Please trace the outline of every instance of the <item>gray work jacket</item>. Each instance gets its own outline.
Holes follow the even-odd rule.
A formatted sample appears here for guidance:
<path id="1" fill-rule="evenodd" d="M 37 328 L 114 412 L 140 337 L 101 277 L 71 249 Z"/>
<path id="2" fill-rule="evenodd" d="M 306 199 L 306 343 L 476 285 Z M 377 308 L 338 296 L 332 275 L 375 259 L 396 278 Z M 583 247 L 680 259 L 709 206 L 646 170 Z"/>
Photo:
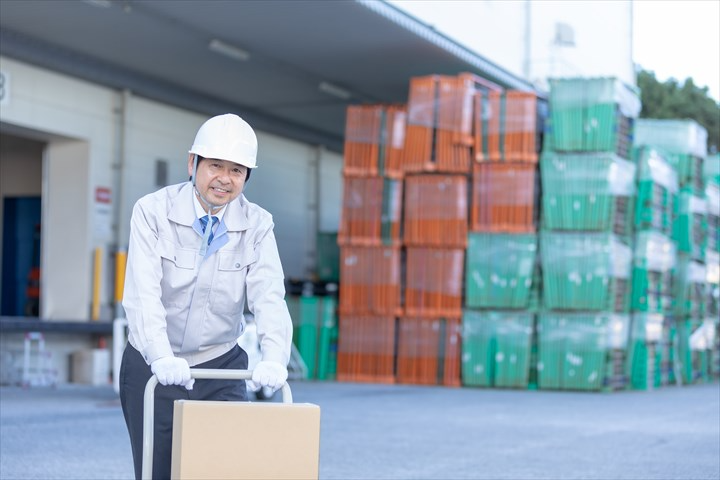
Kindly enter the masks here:
<path id="1" fill-rule="evenodd" d="M 228 205 L 205 257 L 199 254 L 203 234 L 193 204 L 194 189 L 190 182 L 164 188 L 137 201 L 132 214 L 123 302 L 129 325 L 129 343 L 141 353 L 148 364 L 161 357 L 172 355 L 184 358 L 193 366 L 224 354 L 235 345 L 245 326 L 243 313 L 245 305 L 255 318 L 263 359 L 288 364 L 292 338 L 292 322 L 285 302 L 284 276 L 273 231 L 272 216 L 265 210 L 247 200 L 242 194 Z"/>

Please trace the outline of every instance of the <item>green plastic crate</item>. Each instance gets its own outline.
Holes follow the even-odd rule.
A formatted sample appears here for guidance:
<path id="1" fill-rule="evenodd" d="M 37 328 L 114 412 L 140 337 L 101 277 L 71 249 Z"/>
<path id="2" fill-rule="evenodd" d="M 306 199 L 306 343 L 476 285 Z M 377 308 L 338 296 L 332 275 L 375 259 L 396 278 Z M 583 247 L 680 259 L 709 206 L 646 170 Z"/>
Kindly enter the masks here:
<path id="1" fill-rule="evenodd" d="M 504 234 L 470 233 L 468 237 L 468 245 L 466 255 L 465 284 L 465 305 L 469 308 L 537 308 L 537 282 L 533 282 L 537 253 L 537 234 Z"/>
<path id="2" fill-rule="evenodd" d="M 694 319 L 702 319 L 705 315 L 705 304 L 709 285 L 707 281 L 707 266 L 692 259 L 687 256 L 680 254 L 678 258 L 676 270 L 676 274 L 674 279 L 675 303 L 674 313 L 679 318 L 683 318 L 688 317 Z"/>
<path id="3" fill-rule="evenodd" d="M 673 281 L 674 271 L 677 260 L 676 248 L 672 239 L 658 232 L 650 231 L 641 231 L 636 234 L 635 240 L 632 277 L 631 310 L 635 312 L 672 313 L 674 296 Z"/>
<path id="4" fill-rule="evenodd" d="M 672 154 L 686 154 L 705 159 L 707 155 L 707 130 L 694 120 L 664 119 L 653 119 L 641 118 L 636 121 L 634 136 L 634 142 L 635 146 L 648 145 L 658 147 Z M 672 165 L 677 169 L 679 165 Z M 680 158 L 676 156 L 675 161 Z"/>
<path id="5" fill-rule="evenodd" d="M 316 273 L 318 280 L 329 282 L 339 282 L 340 260 L 340 250 L 337 241 L 337 232 L 318 232 L 316 239 Z"/>
<path id="6" fill-rule="evenodd" d="M 612 234 L 600 233 L 571 233 L 542 231 L 540 238 L 540 247 L 543 284 L 542 291 L 543 307 L 548 310 L 579 310 L 629 312 L 630 304 L 630 282 L 632 255 L 631 249 Z"/>
<path id="7" fill-rule="evenodd" d="M 634 204 L 636 168 L 634 164 L 615 155 L 606 153 L 566 154 L 544 152 L 540 161 L 541 177 L 543 193 L 542 200 L 542 227 L 547 230 L 596 231 L 612 232 L 621 236 L 627 236 L 631 234 L 634 221 Z"/>
<path id="8" fill-rule="evenodd" d="M 715 153 L 715 154 L 707 156 L 703 164 L 703 172 L 706 182 L 713 182 L 720 185 L 720 153 Z"/>
<path id="9" fill-rule="evenodd" d="M 716 183 L 715 180 L 707 183 L 705 191 L 705 198 L 707 206 L 707 215 L 706 219 L 707 225 L 707 232 L 706 251 L 720 252 L 720 183 Z"/>
<path id="10" fill-rule="evenodd" d="M 466 309 L 463 313 L 462 336 L 462 384 L 468 386 L 519 388 L 528 388 L 530 372 L 534 317 L 531 313 L 522 311 L 479 311 Z"/>
<path id="11" fill-rule="evenodd" d="M 635 230 L 655 230 L 668 235 L 672 235 L 672 229 L 675 215 L 678 189 L 677 174 L 668 161 L 669 154 L 655 147 L 644 146 L 635 149 L 634 157 L 637 168 L 637 191 L 635 207 Z"/>
<path id="12" fill-rule="evenodd" d="M 573 313 L 545 312 L 538 315 L 537 328 L 538 360 L 537 368 L 538 384 L 540 389 L 608 391 L 621 389 L 627 387 L 626 356 L 628 346 L 630 317 L 624 314 L 600 313 Z"/>
<path id="13" fill-rule="evenodd" d="M 629 158 L 632 142 L 634 122 L 640 111 L 640 99 L 637 91 L 615 78 L 563 78 L 550 80 L 550 115 L 546 137 L 546 150 L 569 151 L 595 151 L 614 152 L 624 158 Z"/>
<path id="14" fill-rule="evenodd" d="M 628 358 L 630 388 L 644 390 L 660 386 L 659 381 L 659 374 L 661 355 L 661 344 L 665 319 L 663 315 L 650 313 L 632 314 Z"/>
<path id="15" fill-rule="evenodd" d="M 699 197 L 687 191 L 681 191 L 678 198 L 678 207 L 674 224 L 673 237 L 677 244 L 679 252 L 683 252 L 689 254 L 691 258 L 701 261 L 704 261 L 708 235 L 707 228 L 707 203 L 704 198 Z"/>
<path id="16" fill-rule="evenodd" d="M 320 297 L 316 296 L 302 296 L 298 297 L 290 297 L 286 300 L 293 319 L 293 341 L 307 368 L 307 378 L 325 380 L 334 378 L 336 370 L 337 338 L 337 323 L 336 310 L 337 302 L 335 298 L 331 296 Z"/>

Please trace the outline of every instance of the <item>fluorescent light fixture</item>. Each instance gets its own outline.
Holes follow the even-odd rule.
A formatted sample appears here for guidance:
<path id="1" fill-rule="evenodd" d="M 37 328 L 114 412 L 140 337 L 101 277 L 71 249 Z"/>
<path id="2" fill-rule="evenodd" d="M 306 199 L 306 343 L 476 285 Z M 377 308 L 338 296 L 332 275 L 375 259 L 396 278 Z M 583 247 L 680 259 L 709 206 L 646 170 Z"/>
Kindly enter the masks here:
<path id="1" fill-rule="evenodd" d="M 112 5 L 110 0 L 83 0 L 86 4 L 102 8 L 110 8 Z"/>
<path id="2" fill-rule="evenodd" d="M 323 92 L 330 95 L 341 99 L 346 100 L 350 99 L 352 95 L 350 91 L 335 85 L 328 82 L 323 81 L 318 85 L 318 89 Z"/>
<path id="3" fill-rule="evenodd" d="M 209 50 L 233 59 L 240 61 L 247 61 L 250 57 L 250 53 L 238 47 L 228 44 L 217 39 L 213 39 L 208 46 Z"/>

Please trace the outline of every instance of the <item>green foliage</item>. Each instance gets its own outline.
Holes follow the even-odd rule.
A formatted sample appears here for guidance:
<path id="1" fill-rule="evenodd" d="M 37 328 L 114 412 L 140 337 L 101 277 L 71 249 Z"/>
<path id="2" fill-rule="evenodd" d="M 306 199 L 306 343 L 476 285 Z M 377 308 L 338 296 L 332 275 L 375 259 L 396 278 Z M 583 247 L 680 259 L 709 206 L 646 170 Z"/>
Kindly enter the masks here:
<path id="1" fill-rule="evenodd" d="M 720 104 L 708 96 L 708 87 L 700 88 L 694 84 L 692 78 L 687 78 L 683 84 L 679 84 L 674 78 L 660 83 L 652 71 L 640 70 L 637 77 L 637 84 L 641 91 L 642 110 L 640 114 L 640 118 L 671 119 L 693 119 L 706 129 L 708 134 L 708 153 L 717 152 L 720 145 Z"/>

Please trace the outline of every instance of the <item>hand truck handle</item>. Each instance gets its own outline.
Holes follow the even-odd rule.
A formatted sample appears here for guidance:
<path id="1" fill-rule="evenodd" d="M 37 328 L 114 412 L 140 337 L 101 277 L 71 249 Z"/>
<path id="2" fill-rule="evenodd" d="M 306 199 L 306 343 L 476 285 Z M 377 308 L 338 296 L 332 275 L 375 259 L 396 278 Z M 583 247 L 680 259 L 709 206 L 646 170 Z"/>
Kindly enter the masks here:
<path id="1" fill-rule="evenodd" d="M 159 382 L 156 376 L 152 375 L 147 382 L 144 394 L 143 443 L 142 476 L 142 480 L 151 480 L 152 476 L 152 469 L 154 442 L 154 409 L 155 389 Z M 224 369 L 192 369 L 191 367 L 190 371 L 192 379 L 207 379 L 250 380 L 252 377 L 252 370 Z M 283 403 L 293 403 L 292 394 L 289 386 L 287 382 L 281 387 Z"/>

